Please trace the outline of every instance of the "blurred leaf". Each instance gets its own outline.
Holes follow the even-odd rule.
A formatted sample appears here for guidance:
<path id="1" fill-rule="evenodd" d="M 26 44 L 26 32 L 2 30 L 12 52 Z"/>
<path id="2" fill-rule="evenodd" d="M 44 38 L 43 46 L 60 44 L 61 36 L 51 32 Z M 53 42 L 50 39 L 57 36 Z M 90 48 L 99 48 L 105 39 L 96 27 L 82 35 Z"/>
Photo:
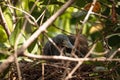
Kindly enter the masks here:
<path id="1" fill-rule="evenodd" d="M 114 34 L 107 36 L 108 40 L 108 44 L 112 47 L 114 47 L 119 48 L 120 46 L 120 33 L 115 33 L 117 34 Z"/>
<path id="2" fill-rule="evenodd" d="M 38 50 L 37 39 L 28 47 L 28 52 L 34 54 L 35 52 L 36 54 Z"/>
<path id="3" fill-rule="evenodd" d="M 8 55 L 3 54 L 0 53 L 0 60 L 2 60 L 8 57 L 6 56 Z"/>
<path id="4" fill-rule="evenodd" d="M 97 67 L 93 68 L 93 71 L 98 72 L 108 71 L 107 70 L 105 67 L 101 66 L 95 66 Z"/>
<path id="5" fill-rule="evenodd" d="M 4 17 L 6 20 L 8 27 L 10 30 L 11 32 L 13 29 L 13 27 L 12 16 L 9 10 L 9 9 L 6 8 L 4 11 Z"/>
<path id="6" fill-rule="evenodd" d="M 43 1 L 42 5 L 49 5 L 47 4 L 52 5 L 59 5 L 60 6 L 64 4 L 62 1 L 53 0 L 47 1 L 49 0 L 40 0 Z M 48 4 L 48 2 L 49 2 L 49 3 Z"/>
<path id="7" fill-rule="evenodd" d="M 71 22 L 74 21 L 75 22 L 79 22 L 79 21 L 84 19 L 87 13 L 88 12 L 81 10 L 83 11 L 73 12 L 72 14 L 72 18 Z"/>
<path id="8" fill-rule="evenodd" d="M 20 32 L 22 24 L 22 20 L 19 20 L 17 23 L 17 24 L 14 30 L 11 34 L 9 38 L 10 43 L 13 47 L 14 45 L 16 40 Z"/>
<path id="9" fill-rule="evenodd" d="M 6 33 L 1 24 L 0 27 L 0 43 L 6 42 L 8 38 Z"/>
<path id="10" fill-rule="evenodd" d="M 94 41 L 100 39 L 102 39 L 102 34 L 100 32 L 96 32 L 92 34 L 90 34 L 90 36 L 93 42 Z"/>
<path id="11" fill-rule="evenodd" d="M 87 0 L 76 0 L 75 4 L 74 5 L 78 7 L 79 8 L 80 8 L 84 7 L 87 2 Z"/>
<path id="12" fill-rule="evenodd" d="M 90 30 L 90 34 L 92 34 L 96 32 L 101 32 L 99 31 L 103 30 L 104 27 L 102 23 L 98 23 L 94 25 L 93 25 Z"/>
<path id="13" fill-rule="evenodd" d="M 97 52 L 104 52 L 104 47 L 102 41 L 98 41 L 96 44 L 94 51 Z"/>

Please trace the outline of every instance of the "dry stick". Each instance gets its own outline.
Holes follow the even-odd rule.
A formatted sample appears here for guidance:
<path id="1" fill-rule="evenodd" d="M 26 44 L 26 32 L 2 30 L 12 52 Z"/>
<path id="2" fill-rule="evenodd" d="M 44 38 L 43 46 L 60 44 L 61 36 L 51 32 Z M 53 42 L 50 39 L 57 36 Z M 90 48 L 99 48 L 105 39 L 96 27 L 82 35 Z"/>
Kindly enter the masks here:
<path id="1" fill-rule="evenodd" d="M 44 80 L 44 75 L 45 71 L 44 73 L 45 69 L 45 63 L 42 63 L 42 80 Z"/>
<path id="2" fill-rule="evenodd" d="M 82 24 L 82 28 L 83 28 L 84 23 L 85 24 L 89 17 L 92 12 L 92 11 L 97 0 L 93 0 L 93 2 L 85 18 L 84 19 L 83 23 Z M 80 65 L 83 65 L 81 64 L 85 61 L 79 61 L 78 63 L 74 68 L 68 75 L 65 79 L 66 80 L 67 80 L 72 77 L 72 76 L 77 69 L 78 69 Z M 83 59 L 88 57 L 89 56 L 91 51 L 94 51 L 91 49 L 88 53 Z M 77 43 L 77 39 L 75 41 L 75 43 Z M 79 35 L 77 35 L 77 37 L 78 39 Z M 79 30 L 79 33 L 78 34 L 81 32 Z M 94 46 L 93 47 L 94 49 Z M 82 30 L 82 29 L 81 29 L 81 30 Z"/>
<path id="3" fill-rule="evenodd" d="M 57 17 L 61 15 L 69 6 L 73 4 L 75 0 L 70 0 L 66 2 L 56 13 L 52 16 L 42 25 L 41 25 L 37 31 L 33 33 L 33 35 L 21 46 L 22 47 L 17 50 L 17 55 L 19 56 L 23 56 L 23 54 L 25 50 L 38 36 L 48 28 L 46 27 L 48 27 L 55 21 Z M 8 57 L 0 66 L 0 73 L 2 73 L 6 68 L 7 70 L 7 68 L 14 60 L 14 56 L 12 55 Z"/>
<path id="4" fill-rule="evenodd" d="M 40 19 L 41 17 L 40 25 L 44 24 L 43 23 L 44 17 L 45 19 L 45 14 L 47 10 L 47 5 L 44 11 L 43 11 L 41 15 L 37 18 L 36 22 L 38 22 Z M 49 0 L 47 4 L 48 6 L 50 2 L 50 0 Z"/>
<path id="5" fill-rule="evenodd" d="M 63 56 L 52 56 L 40 55 L 36 55 L 29 53 L 24 53 L 24 56 L 35 59 L 36 57 L 36 59 L 45 60 L 53 60 L 51 59 L 55 60 L 59 60 L 70 61 L 77 62 L 81 61 L 79 62 L 90 61 L 104 61 L 102 62 L 107 61 L 120 61 L 120 59 L 118 58 L 111 59 L 109 58 L 75 58 Z M 88 52 L 89 55 L 92 51 L 91 49 L 90 52 Z M 94 48 L 93 47 L 93 49 L 94 49 Z"/>
<path id="6" fill-rule="evenodd" d="M 8 37 L 9 37 L 11 33 L 9 29 L 8 25 L 5 19 L 2 11 L 1 6 L 0 7 L 0 15 L 4 24 L 4 26 L 3 26 L 6 32 Z"/>
<path id="7" fill-rule="evenodd" d="M 115 56 L 117 52 L 120 52 L 120 48 L 119 47 L 116 51 L 115 50 L 113 54 L 112 52 L 112 55 L 108 58 L 111 59 Z"/>

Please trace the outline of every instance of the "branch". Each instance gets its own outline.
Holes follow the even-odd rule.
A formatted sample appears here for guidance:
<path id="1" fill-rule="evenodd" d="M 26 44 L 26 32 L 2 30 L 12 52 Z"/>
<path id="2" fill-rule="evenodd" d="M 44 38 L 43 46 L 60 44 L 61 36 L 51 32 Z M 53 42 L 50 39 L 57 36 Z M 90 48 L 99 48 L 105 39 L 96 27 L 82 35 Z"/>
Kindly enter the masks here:
<path id="1" fill-rule="evenodd" d="M 91 61 L 104 61 L 102 62 L 107 61 L 120 61 L 120 59 L 115 58 L 115 59 L 106 58 L 100 57 L 102 58 L 75 58 L 63 56 L 52 56 L 40 55 L 36 55 L 29 53 L 24 53 L 24 57 L 25 56 L 29 58 L 33 58 L 34 60 L 34 58 L 42 60 L 60 60 L 69 61 L 78 62 Z"/>
<path id="2" fill-rule="evenodd" d="M 6 32 L 8 37 L 9 37 L 11 33 L 8 27 L 7 23 L 5 19 L 2 11 L 1 6 L 0 7 L 0 15 L 2 19 L 4 26 L 3 26 Z"/>
<path id="3" fill-rule="evenodd" d="M 73 4 L 75 0 L 70 0 L 64 4 L 56 13 L 52 16 L 42 25 L 38 28 L 38 31 L 37 29 L 35 33 L 34 31 L 34 34 L 21 46 L 22 47 L 17 50 L 17 55 L 19 56 L 23 55 L 23 54 L 25 50 L 38 36 L 47 29 L 47 27 L 51 25 L 56 19 L 56 18 L 62 14 L 69 6 Z M 0 66 L 0 73 L 2 73 L 14 60 L 14 55 L 12 55 L 8 57 Z M 8 6 L 13 8 L 15 7 L 12 6 Z"/>

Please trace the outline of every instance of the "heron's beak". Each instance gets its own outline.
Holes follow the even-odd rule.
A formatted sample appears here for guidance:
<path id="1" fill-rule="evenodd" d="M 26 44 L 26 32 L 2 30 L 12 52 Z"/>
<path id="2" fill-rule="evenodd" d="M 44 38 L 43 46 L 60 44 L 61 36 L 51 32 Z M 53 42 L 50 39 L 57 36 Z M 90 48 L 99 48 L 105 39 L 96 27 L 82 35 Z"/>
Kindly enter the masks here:
<path id="1" fill-rule="evenodd" d="M 65 41 L 64 44 L 65 47 L 70 48 L 71 48 L 72 50 L 73 46 L 70 41 Z"/>

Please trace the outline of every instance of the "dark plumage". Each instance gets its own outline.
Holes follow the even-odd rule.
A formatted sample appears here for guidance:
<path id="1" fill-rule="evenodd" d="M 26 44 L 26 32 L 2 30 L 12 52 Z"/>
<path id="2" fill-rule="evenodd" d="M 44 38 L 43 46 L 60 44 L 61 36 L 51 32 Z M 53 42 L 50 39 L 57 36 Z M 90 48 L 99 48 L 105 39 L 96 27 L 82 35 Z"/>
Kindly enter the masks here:
<path id="1" fill-rule="evenodd" d="M 85 39 L 85 35 L 84 37 L 81 33 L 78 37 L 78 43 L 76 49 L 77 50 L 76 55 L 79 57 L 84 57 L 80 55 L 83 54 L 85 56 L 88 52 L 89 51 L 88 47 L 88 43 L 86 37 Z M 72 45 L 74 45 L 76 37 L 75 35 L 68 35 L 68 37 Z M 67 47 L 66 52 L 70 53 L 72 51 L 69 47 L 68 49 Z M 78 51 L 79 51 L 79 52 L 78 53 Z"/>
<path id="2" fill-rule="evenodd" d="M 57 35 L 56 37 L 52 38 L 52 39 L 60 49 L 64 48 L 64 52 L 66 56 L 66 53 L 71 53 L 73 47 L 76 37 L 75 35 L 68 35 L 68 36 L 61 34 Z M 88 46 L 87 39 L 82 35 L 81 34 L 78 38 L 78 42 L 75 53 L 78 57 L 83 57 L 88 51 Z M 43 49 L 43 54 L 46 55 L 60 55 L 60 51 L 59 53 L 58 49 L 56 49 L 56 48 L 49 40 L 45 45 Z"/>
<path id="3" fill-rule="evenodd" d="M 61 49 L 65 47 L 70 48 L 70 50 L 73 46 L 70 42 L 67 36 L 62 34 L 57 35 L 56 37 L 52 38 L 52 39 L 57 46 Z M 49 41 L 45 44 L 45 45 L 43 49 L 43 54 L 46 55 L 60 55 L 60 53 L 56 47 Z"/>

